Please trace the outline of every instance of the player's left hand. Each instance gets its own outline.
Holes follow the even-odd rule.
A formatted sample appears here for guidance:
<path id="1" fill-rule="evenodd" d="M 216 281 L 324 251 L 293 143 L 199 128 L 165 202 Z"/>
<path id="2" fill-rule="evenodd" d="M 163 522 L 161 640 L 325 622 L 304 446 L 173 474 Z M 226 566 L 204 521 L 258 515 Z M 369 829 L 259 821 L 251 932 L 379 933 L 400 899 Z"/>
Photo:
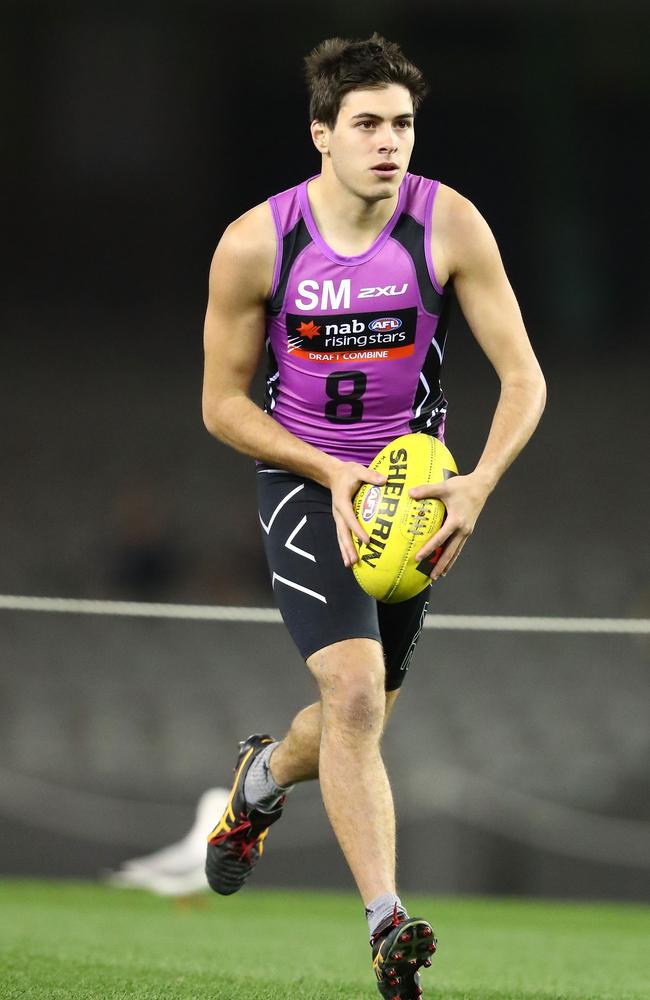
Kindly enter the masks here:
<path id="1" fill-rule="evenodd" d="M 441 528 L 424 544 L 414 558 L 419 562 L 430 556 L 437 548 L 442 550 L 431 574 L 432 580 L 436 580 L 449 572 L 459 555 L 466 541 L 472 533 L 476 522 L 490 492 L 481 477 L 474 473 L 462 476 L 455 476 L 443 482 L 415 487 L 409 490 L 409 495 L 415 499 L 438 498 L 445 504 L 447 515 Z"/>

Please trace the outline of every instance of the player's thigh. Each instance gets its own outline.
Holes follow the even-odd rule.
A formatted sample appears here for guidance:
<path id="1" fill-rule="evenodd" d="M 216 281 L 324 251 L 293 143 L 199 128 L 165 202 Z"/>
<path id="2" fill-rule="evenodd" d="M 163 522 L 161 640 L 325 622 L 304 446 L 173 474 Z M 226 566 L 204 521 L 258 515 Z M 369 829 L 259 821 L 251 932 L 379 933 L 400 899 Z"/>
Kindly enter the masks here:
<path id="1" fill-rule="evenodd" d="M 386 691 L 391 692 L 399 690 L 409 668 L 423 628 L 428 607 L 429 587 L 408 601 L 395 604 L 378 604 L 378 617 L 381 639 L 384 651 L 386 672 Z"/>
<path id="2" fill-rule="evenodd" d="M 306 661 L 319 651 L 349 640 L 374 640 L 375 645 L 381 642 L 376 602 L 360 589 L 351 570 L 344 566 L 338 545 L 335 525 L 331 512 L 331 493 L 310 479 L 279 471 L 274 472 L 263 467 L 257 471 L 258 499 L 263 538 L 275 597 L 285 623 L 295 643 Z M 332 662 L 339 662 L 334 655 Z"/>

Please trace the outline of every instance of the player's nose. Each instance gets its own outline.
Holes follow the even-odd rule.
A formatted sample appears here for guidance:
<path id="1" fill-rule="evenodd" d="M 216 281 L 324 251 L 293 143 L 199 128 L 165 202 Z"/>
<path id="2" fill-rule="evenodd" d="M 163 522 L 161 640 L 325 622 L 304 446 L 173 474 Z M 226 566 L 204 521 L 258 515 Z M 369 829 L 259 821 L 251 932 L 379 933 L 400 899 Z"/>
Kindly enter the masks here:
<path id="1" fill-rule="evenodd" d="M 379 153 L 392 153 L 398 150 L 398 146 L 394 135 L 390 134 L 380 138 L 378 149 Z"/>
<path id="2" fill-rule="evenodd" d="M 391 125 L 386 124 L 381 131 L 379 131 L 377 135 L 378 145 L 378 151 L 384 153 L 397 151 L 398 145 L 396 135 Z"/>

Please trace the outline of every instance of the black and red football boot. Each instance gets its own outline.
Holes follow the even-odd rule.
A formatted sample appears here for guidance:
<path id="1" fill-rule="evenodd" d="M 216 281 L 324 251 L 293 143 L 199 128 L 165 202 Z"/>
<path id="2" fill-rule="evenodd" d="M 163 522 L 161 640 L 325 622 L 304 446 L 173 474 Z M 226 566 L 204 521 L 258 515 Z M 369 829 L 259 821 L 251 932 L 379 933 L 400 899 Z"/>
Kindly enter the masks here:
<path id="1" fill-rule="evenodd" d="M 391 921 L 386 927 L 379 929 L 372 939 L 372 964 L 377 980 L 378 989 L 384 1000 L 418 1000 L 423 994 L 418 970 L 422 967 L 429 967 L 437 946 L 437 941 L 431 925 L 422 918 L 410 918 L 398 913 L 396 906 Z"/>
<path id="2" fill-rule="evenodd" d="M 238 891 L 250 875 L 263 853 L 265 840 L 270 826 L 280 818 L 285 799 L 284 795 L 273 812 L 263 812 L 247 805 L 244 794 L 244 782 L 251 765 L 268 744 L 276 741 L 267 735 L 252 735 L 239 744 L 240 752 L 234 769 L 235 776 L 229 799 L 224 812 L 216 826 L 209 835 L 205 870 L 209 886 L 220 895 L 229 895 Z"/>

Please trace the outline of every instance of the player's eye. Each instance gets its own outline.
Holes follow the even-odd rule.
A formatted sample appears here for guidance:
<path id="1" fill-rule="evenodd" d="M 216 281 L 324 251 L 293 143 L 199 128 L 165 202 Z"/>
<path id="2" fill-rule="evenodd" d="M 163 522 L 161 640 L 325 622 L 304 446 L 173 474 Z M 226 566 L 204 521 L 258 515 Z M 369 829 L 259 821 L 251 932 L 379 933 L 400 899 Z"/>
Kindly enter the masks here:
<path id="1" fill-rule="evenodd" d="M 401 128 L 402 129 L 406 129 L 410 128 L 412 123 L 410 119 L 404 119 L 406 120 L 401 120 L 397 122 L 396 123 L 397 127 Z"/>
<path id="2" fill-rule="evenodd" d="M 363 129 L 367 126 L 369 128 L 373 128 L 375 124 L 373 121 L 369 120 L 365 120 L 358 123 L 361 128 Z M 369 129 L 364 129 L 367 130 Z"/>

